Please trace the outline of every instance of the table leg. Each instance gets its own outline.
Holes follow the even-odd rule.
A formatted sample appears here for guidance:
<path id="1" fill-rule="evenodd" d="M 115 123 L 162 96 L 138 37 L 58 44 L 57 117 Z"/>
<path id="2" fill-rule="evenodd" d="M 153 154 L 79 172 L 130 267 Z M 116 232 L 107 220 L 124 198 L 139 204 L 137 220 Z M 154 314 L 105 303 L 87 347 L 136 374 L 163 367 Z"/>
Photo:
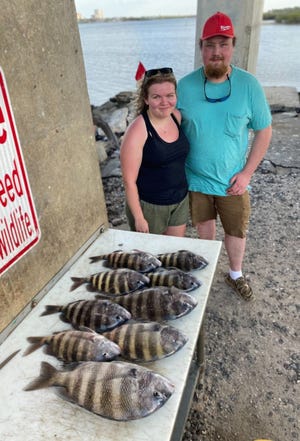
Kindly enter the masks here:
<path id="1" fill-rule="evenodd" d="M 205 347 L 204 349 L 205 339 L 204 324 L 202 323 L 197 341 L 196 354 L 196 362 L 199 369 L 199 377 L 202 378 L 204 373 L 205 363 Z"/>

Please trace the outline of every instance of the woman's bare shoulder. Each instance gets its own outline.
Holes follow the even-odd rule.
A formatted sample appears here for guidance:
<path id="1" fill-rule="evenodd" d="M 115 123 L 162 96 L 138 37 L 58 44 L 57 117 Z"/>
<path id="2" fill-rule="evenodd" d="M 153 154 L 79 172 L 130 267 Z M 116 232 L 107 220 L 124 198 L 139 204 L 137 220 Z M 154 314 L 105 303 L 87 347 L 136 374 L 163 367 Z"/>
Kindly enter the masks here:
<path id="1" fill-rule="evenodd" d="M 133 144 L 137 146 L 140 145 L 142 146 L 147 138 L 147 132 L 143 116 L 139 115 L 131 122 L 126 131 L 123 138 L 122 145 L 123 149 L 125 145 L 131 145 Z"/>
<path id="2" fill-rule="evenodd" d="M 179 123 L 181 123 L 181 119 L 182 119 L 180 111 L 176 108 L 175 108 L 172 113 L 173 113 L 173 114 Z"/>

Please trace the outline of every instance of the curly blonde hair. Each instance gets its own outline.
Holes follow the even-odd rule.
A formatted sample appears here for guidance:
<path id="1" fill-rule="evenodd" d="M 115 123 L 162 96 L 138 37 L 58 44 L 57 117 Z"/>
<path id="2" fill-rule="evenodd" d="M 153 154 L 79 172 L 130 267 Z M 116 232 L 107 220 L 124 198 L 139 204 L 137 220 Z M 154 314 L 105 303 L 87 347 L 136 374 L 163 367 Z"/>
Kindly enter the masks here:
<path id="1" fill-rule="evenodd" d="M 175 87 L 175 93 L 177 88 L 177 82 L 175 77 L 173 73 L 163 74 L 159 72 L 158 73 L 149 77 L 145 75 L 138 85 L 137 97 L 135 102 L 136 112 L 136 116 L 140 115 L 144 111 L 148 109 L 148 105 L 144 102 L 148 97 L 149 90 L 150 86 L 154 84 L 158 84 L 168 82 L 172 83 Z"/>

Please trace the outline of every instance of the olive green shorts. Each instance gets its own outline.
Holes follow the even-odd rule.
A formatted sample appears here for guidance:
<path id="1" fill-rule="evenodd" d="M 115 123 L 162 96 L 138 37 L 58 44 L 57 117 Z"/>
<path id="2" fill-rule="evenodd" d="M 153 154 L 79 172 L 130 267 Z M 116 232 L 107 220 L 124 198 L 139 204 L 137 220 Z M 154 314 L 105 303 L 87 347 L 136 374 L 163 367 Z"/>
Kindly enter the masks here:
<path id="1" fill-rule="evenodd" d="M 190 206 L 192 222 L 193 226 L 199 223 L 214 219 L 219 215 L 223 227 L 226 234 L 236 237 L 245 238 L 249 222 L 250 214 L 250 198 L 247 190 L 243 195 L 237 196 L 219 196 L 209 195 L 197 192 L 190 192 Z"/>
<path id="2" fill-rule="evenodd" d="M 169 226 L 178 226 L 186 224 L 188 220 L 189 214 L 189 198 L 188 194 L 180 203 L 171 205 L 157 205 L 146 202 L 141 200 L 140 202 L 141 206 L 144 216 L 148 223 L 149 227 L 149 232 L 153 234 L 163 234 Z M 134 219 L 129 208 L 126 203 L 126 214 L 129 226 L 131 231 L 135 231 L 135 224 Z"/>

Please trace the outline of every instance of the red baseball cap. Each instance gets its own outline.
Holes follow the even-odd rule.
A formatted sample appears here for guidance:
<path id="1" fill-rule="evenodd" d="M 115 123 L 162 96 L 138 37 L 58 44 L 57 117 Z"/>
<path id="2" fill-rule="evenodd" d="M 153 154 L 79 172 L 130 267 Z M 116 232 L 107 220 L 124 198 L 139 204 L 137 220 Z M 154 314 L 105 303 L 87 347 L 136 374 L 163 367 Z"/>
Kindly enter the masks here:
<path id="1" fill-rule="evenodd" d="M 218 12 L 208 18 L 204 25 L 202 33 L 201 40 L 204 40 L 216 36 L 221 36 L 233 38 L 234 36 L 234 28 L 230 17 L 220 12 Z"/>

